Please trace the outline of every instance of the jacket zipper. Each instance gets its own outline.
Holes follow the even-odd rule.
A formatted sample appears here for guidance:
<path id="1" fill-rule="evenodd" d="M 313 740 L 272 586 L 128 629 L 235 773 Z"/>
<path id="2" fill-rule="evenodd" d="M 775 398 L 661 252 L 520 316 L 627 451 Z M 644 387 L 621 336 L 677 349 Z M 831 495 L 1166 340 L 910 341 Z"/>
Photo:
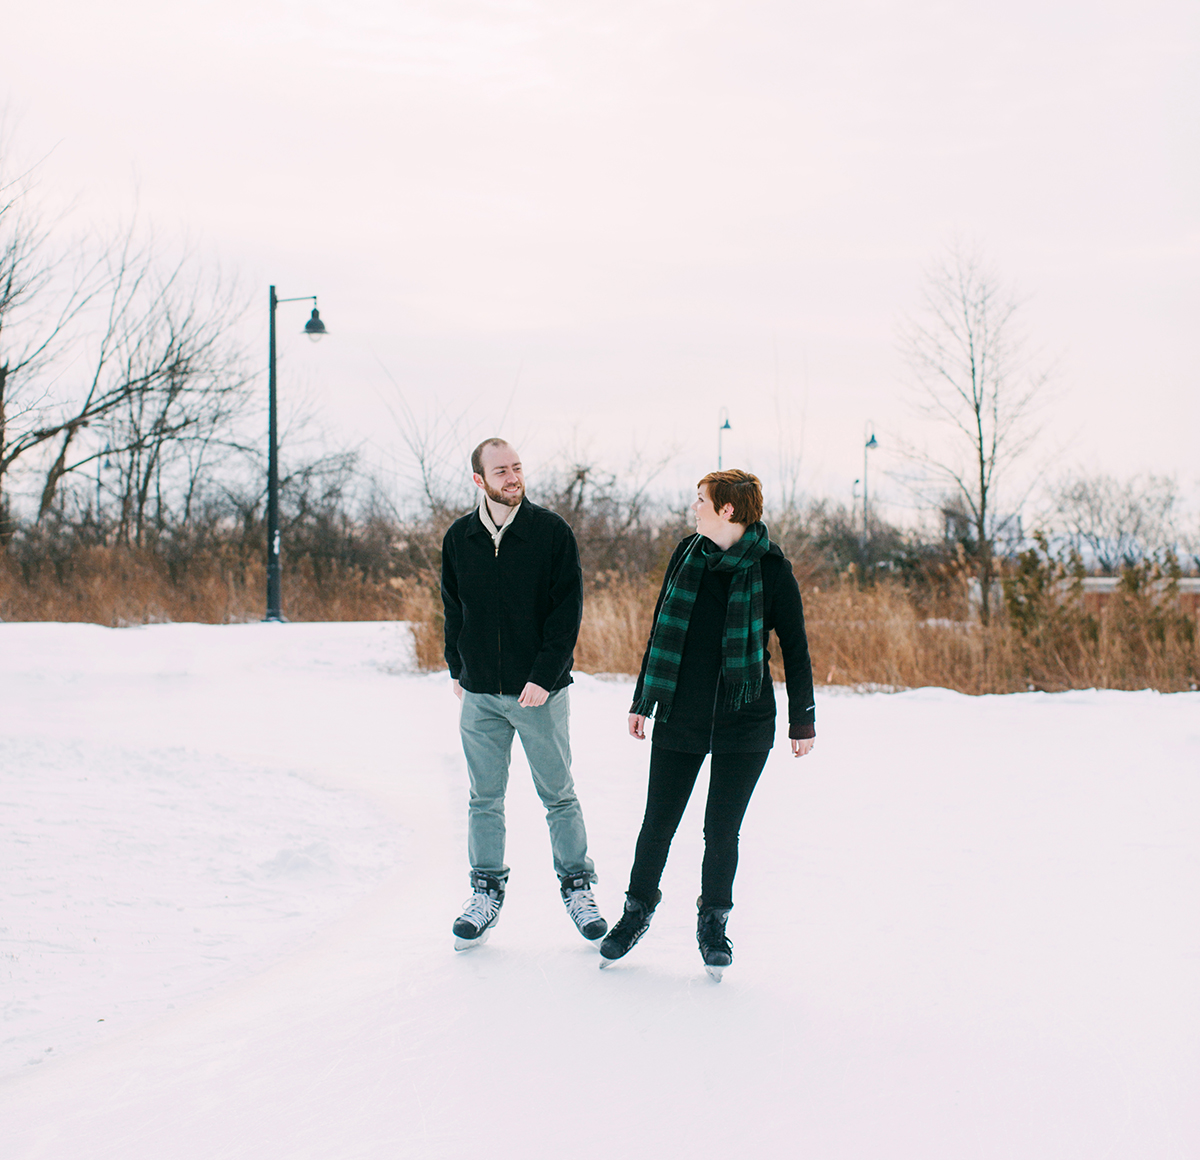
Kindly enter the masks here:
<path id="1" fill-rule="evenodd" d="M 497 596 L 497 644 L 498 666 L 498 675 L 502 695 L 503 693 L 503 663 L 502 640 L 502 629 L 499 611 L 499 600 Z M 498 560 L 500 543 L 494 542 L 494 556 L 496 573 L 495 578 L 495 591 L 499 593 L 499 571 Z"/>

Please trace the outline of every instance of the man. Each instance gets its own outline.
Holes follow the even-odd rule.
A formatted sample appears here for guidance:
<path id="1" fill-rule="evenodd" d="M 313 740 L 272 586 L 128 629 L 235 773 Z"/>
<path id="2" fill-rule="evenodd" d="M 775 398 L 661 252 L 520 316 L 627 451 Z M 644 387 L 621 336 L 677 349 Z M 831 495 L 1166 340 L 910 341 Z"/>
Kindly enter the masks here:
<path id="1" fill-rule="evenodd" d="M 461 700 L 460 730 L 470 778 L 468 848 L 472 894 L 453 926 L 456 950 L 482 945 L 499 916 L 506 888 L 504 800 L 514 733 L 519 735 L 547 815 L 554 865 L 567 911 L 586 940 L 599 940 L 608 930 L 591 894 L 594 866 L 587 854 L 585 828 L 570 769 L 568 685 L 582 610 L 582 575 L 574 533 L 561 517 L 526 500 L 521 458 L 505 440 L 491 437 L 472 453 L 473 480 L 480 492 L 478 509 L 454 522 L 443 540 L 442 589 L 445 613 L 445 654 L 456 694 Z"/>

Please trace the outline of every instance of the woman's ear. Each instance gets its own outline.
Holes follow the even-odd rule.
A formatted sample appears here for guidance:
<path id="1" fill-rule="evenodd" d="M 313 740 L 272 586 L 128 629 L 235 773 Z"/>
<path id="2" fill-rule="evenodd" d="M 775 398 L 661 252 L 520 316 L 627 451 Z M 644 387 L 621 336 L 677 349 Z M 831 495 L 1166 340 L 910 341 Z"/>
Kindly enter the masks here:
<path id="1" fill-rule="evenodd" d="M 734 510 L 732 503 L 728 503 L 724 505 L 718 515 L 723 519 L 732 521 Z"/>

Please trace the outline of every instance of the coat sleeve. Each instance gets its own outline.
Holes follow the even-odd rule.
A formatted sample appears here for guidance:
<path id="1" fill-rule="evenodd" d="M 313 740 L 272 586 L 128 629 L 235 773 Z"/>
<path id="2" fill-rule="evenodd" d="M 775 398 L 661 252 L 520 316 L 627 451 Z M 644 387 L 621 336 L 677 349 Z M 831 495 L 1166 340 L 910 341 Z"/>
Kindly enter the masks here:
<path id="1" fill-rule="evenodd" d="M 802 603 L 799 587 L 789 562 L 785 558 L 780 568 L 774 599 L 774 627 L 778 638 L 785 670 L 785 679 L 788 697 L 789 737 L 793 739 L 815 738 L 815 704 L 812 668 L 805 628 Z"/>
<path id="2" fill-rule="evenodd" d="M 458 587 L 455 546 L 451 529 L 445 535 L 442 547 L 441 576 L 441 591 L 444 609 L 444 654 L 452 679 L 459 680 L 462 664 L 458 648 L 458 641 L 463 623 L 463 614 Z"/>
<path id="3" fill-rule="evenodd" d="M 541 646 L 527 680 L 545 689 L 552 690 L 565 673 L 569 672 L 582 618 L 582 572 L 577 544 L 573 533 L 565 521 L 560 521 L 555 531 L 549 590 L 549 611 L 543 626 Z"/>
<path id="4" fill-rule="evenodd" d="M 651 623 L 651 628 L 644 651 L 633 699 L 631 703 L 630 712 L 643 696 L 644 681 L 653 633 L 653 629 L 664 601 L 669 585 L 682 558 L 694 537 L 688 537 L 677 546 L 672 555 L 668 564 L 656 603 Z"/>

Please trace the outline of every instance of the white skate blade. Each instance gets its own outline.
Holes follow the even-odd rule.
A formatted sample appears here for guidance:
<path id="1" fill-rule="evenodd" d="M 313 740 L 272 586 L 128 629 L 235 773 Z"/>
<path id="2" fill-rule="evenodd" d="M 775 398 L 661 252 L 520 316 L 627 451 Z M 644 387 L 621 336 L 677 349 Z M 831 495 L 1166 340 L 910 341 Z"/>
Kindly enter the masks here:
<path id="1" fill-rule="evenodd" d="M 718 983 L 721 982 L 725 967 L 721 966 L 707 965 L 706 963 L 705 968 L 706 972 L 713 981 Z"/>
<path id="2" fill-rule="evenodd" d="M 604 970 L 616 964 L 620 960 L 615 960 L 602 957 L 599 964 L 599 969 Z"/>
<path id="3" fill-rule="evenodd" d="M 455 936 L 454 948 L 456 952 L 468 951 L 478 947 L 487 942 L 490 934 L 490 928 L 483 931 L 479 936 L 473 939 L 467 939 Z"/>

